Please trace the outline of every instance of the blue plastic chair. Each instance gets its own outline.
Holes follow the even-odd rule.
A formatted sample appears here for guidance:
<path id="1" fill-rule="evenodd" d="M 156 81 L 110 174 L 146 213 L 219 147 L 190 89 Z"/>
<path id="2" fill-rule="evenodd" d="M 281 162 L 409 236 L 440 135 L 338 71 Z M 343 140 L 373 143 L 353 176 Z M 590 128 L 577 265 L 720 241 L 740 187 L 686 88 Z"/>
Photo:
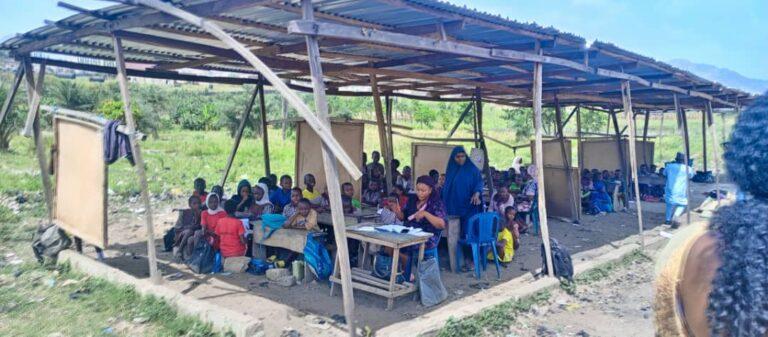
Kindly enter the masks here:
<path id="1" fill-rule="evenodd" d="M 497 277 L 501 278 L 499 258 L 496 246 L 498 233 L 501 219 L 497 212 L 484 212 L 472 216 L 467 222 L 465 237 L 457 241 L 460 246 L 457 250 L 457 263 L 460 267 L 463 260 L 463 255 L 461 245 L 471 246 L 475 268 L 475 274 L 477 279 L 481 279 L 481 268 L 485 270 L 486 262 L 486 253 L 489 247 L 492 250 L 497 272 Z"/>

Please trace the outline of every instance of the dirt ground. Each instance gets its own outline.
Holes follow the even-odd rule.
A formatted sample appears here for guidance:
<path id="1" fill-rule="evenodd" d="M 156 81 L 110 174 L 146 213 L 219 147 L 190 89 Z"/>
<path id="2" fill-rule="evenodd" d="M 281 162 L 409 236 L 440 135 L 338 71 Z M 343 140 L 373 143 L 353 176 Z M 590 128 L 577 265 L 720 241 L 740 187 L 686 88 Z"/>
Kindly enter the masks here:
<path id="1" fill-rule="evenodd" d="M 162 235 L 172 224 L 175 219 L 174 207 L 183 207 L 185 200 L 171 198 L 166 200 L 156 200 L 154 205 L 156 242 L 162 271 L 166 279 L 165 284 L 185 294 L 245 313 L 276 326 L 294 329 L 304 335 L 316 336 L 333 335 L 338 331 L 330 327 L 343 325 L 343 310 L 339 290 L 334 297 L 329 296 L 330 288 L 327 284 L 314 283 L 286 288 L 271 284 L 264 277 L 249 274 L 215 275 L 196 275 L 184 266 L 173 263 L 170 253 L 162 253 Z M 110 247 L 106 252 L 106 263 L 139 277 L 148 277 L 142 208 L 135 199 L 121 205 L 111 204 L 109 233 Z M 490 266 L 479 281 L 470 273 L 452 273 L 448 268 L 447 250 L 443 246 L 440 253 L 443 282 L 449 292 L 449 298 L 439 306 L 452 306 L 456 300 L 541 268 L 540 239 L 529 234 L 521 239 L 521 246 L 511 264 L 501 270 L 501 279 L 497 279 L 494 268 Z M 635 213 L 621 212 L 598 216 L 583 216 L 581 224 L 577 225 L 553 219 L 549 220 L 550 234 L 574 253 L 593 249 L 638 233 L 637 222 Z M 437 307 L 426 308 L 409 296 L 398 298 L 392 311 L 385 311 L 386 299 L 360 291 L 355 291 L 356 319 L 359 327 L 368 327 L 373 331 L 390 324 L 425 314 Z M 626 317 L 650 314 L 644 305 L 623 306 L 620 301 L 597 308 L 585 305 L 581 312 L 603 312 L 587 325 L 591 327 L 616 325 L 616 318 L 604 313 L 610 309 Z M 630 281 L 632 291 L 622 294 L 641 300 L 649 295 L 651 271 L 642 269 Z M 661 225 L 664 220 L 664 203 L 643 203 L 644 221 L 647 229 Z M 701 192 L 711 189 L 713 185 L 693 185 L 692 204 L 697 206 L 703 199 Z M 563 326 L 585 326 L 582 314 L 577 312 L 570 318 L 563 313 Z M 280 335 L 281 331 L 267 329 L 267 336 Z M 304 317 L 300 320 L 290 318 L 294 316 Z M 93 250 L 87 249 L 88 255 L 93 255 Z M 608 333 L 599 336 L 612 336 Z"/>

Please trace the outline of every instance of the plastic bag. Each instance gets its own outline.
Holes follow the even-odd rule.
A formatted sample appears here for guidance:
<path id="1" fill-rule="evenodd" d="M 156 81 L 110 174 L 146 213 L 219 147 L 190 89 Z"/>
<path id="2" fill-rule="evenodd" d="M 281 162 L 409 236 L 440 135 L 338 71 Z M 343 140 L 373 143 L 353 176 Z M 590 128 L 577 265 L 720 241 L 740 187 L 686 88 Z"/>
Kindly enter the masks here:
<path id="1" fill-rule="evenodd" d="M 418 281 L 421 301 L 422 305 L 429 307 L 439 304 L 447 298 L 448 294 L 441 280 L 439 264 L 437 259 L 433 258 L 432 259 L 424 260 L 420 262 L 418 267 L 419 271 L 419 279 Z"/>
<path id="2" fill-rule="evenodd" d="M 210 244 L 204 240 L 199 240 L 191 255 L 186 262 L 187 266 L 194 272 L 200 274 L 207 274 L 212 272 L 215 264 L 215 252 Z"/>
<path id="3" fill-rule="evenodd" d="M 41 224 L 38 228 L 33 238 L 32 247 L 34 254 L 40 263 L 44 262 L 44 257 L 55 259 L 57 258 L 59 252 L 68 248 L 71 244 L 71 240 L 64 231 L 54 224 Z"/>

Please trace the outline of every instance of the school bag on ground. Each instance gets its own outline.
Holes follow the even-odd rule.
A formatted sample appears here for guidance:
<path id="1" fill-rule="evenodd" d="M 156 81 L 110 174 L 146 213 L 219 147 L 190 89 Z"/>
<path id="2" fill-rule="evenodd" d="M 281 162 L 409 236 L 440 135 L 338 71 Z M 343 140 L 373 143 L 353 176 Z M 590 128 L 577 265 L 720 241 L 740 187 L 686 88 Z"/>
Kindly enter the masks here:
<path id="1" fill-rule="evenodd" d="M 567 249 L 559 244 L 557 240 L 553 238 L 550 238 L 550 244 L 554 273 L 557 278 L 563 278 L 571 282 L 573 281 L 574 271 L 571 256 Z M 541 249 L 541 254 L 543 266 L 542 270 L 542 274 L 547 274 L 548 270 L 545 257 L 546 255 L 544 245 L 542 242 Z"/>
<path id="2" fill-rule="evenodd" d="M 199 240 L 190 257 L 186 261 L 187 266 L 194 272 L 200 274 L 207 274 L 212 272 L 215 264 L 215 256 L 216 254 L 212 246 L 204 240 Z"/>
<path id="3" fill-rule="evenodd" d="M 171 252 L 173 248 L 173 246 L 175 235 L 175 228 L 172 227 L 167 231 L 163 237 L 164 247 L 164 252 Z"/>
<path id="4" fill-rule="evenodd" d="M 308 233 L 307 235 L 306 244 L 303 252 L 304 256 L 305 262 L 318 280 L 326 281 L 332 273 L 333 264 L 329 252 L 322 243 L 322 239 L 318 237 L 313 233 Z"/>
<path id="5" fill-rule="evenodd" d="M 40 263 L 44 263 L 44 256 L 55 260 L 60 252 L 68 248 L 71 244 L 71 240 L 67 234 L 57 226 L 54 224 L 40 224 L 33 237 L 32 248 L 36 258 Z"/>

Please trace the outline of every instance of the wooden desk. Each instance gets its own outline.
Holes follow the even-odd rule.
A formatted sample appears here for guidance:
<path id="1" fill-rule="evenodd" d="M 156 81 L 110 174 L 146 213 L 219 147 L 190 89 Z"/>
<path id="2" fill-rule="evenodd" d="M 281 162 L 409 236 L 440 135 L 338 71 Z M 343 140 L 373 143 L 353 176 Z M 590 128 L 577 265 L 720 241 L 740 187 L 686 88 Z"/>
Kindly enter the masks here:
<path id="1" fill-rule="evenodd" d="M 392 270 L 390 280 L 388 281 L 372 276 L 370 271 L 355 267 L 351 268 L 352 276 L 351 274 L 353 288 L 379 295 L 387 298 L 387 310 L 391 310 L 395 298 L 415 292 L 417 288 L 415 284 L 406 281 L 401 284 L 396 283 L 400 249 L 415 245 L 419 245 L 419 250 L 417 263 L 421 261 L 424 255 L 425 245 L 430 236 L 417 236 L 413 235 L 383 232 L 375 232 L 359 231 L 355 229 L 364 226 L 376 225 L 372 223 L 363 223 L 352 227 L 347 227 L 346 234 L 347 238 L 358 240 L 364 243 L 372 243 L 391 248 L 393 249 L 392 266 Z M 333 273 L 330 278 L 331 284 L 331 296 L 333 296 L 335 283 L 341 283 L 338 256 L 335 260 Z M 418 268 L 415 268 L 413 274 L 418 275 Z"/>
<path id="2" fill-rule="evenodd" d="M 307 230 L 302 229 L 282 228 L 274 232 L 267 240 L 261 241 L 264 234 L 261 228 L 261 220 L 253 222 L 253 253 L 255 258 L 267 259 L 265 246 L 284 248 L 300 254 L 303 254 L 308 232 Z M 304 263 L 304 283 L 312 282 L 313 275 L 307 263 Z M 268 229 L 265 233 L 269 233 Z M 285 267 L 290 269 L 290 266 Z"/>
<path id="3" fill-rule="evenodd" d="M 358 224 L 362 222 L 370 222 L 375 221 L 379 216 L 376 208 L 364 207 L 359 214 L 349 215 L 345 215 L 345 224 L 349 226 Z M 318 224 L 329 226 L 333 225 L 332 217 L 330 212 L 323 212 L 318 214 Z"/>

